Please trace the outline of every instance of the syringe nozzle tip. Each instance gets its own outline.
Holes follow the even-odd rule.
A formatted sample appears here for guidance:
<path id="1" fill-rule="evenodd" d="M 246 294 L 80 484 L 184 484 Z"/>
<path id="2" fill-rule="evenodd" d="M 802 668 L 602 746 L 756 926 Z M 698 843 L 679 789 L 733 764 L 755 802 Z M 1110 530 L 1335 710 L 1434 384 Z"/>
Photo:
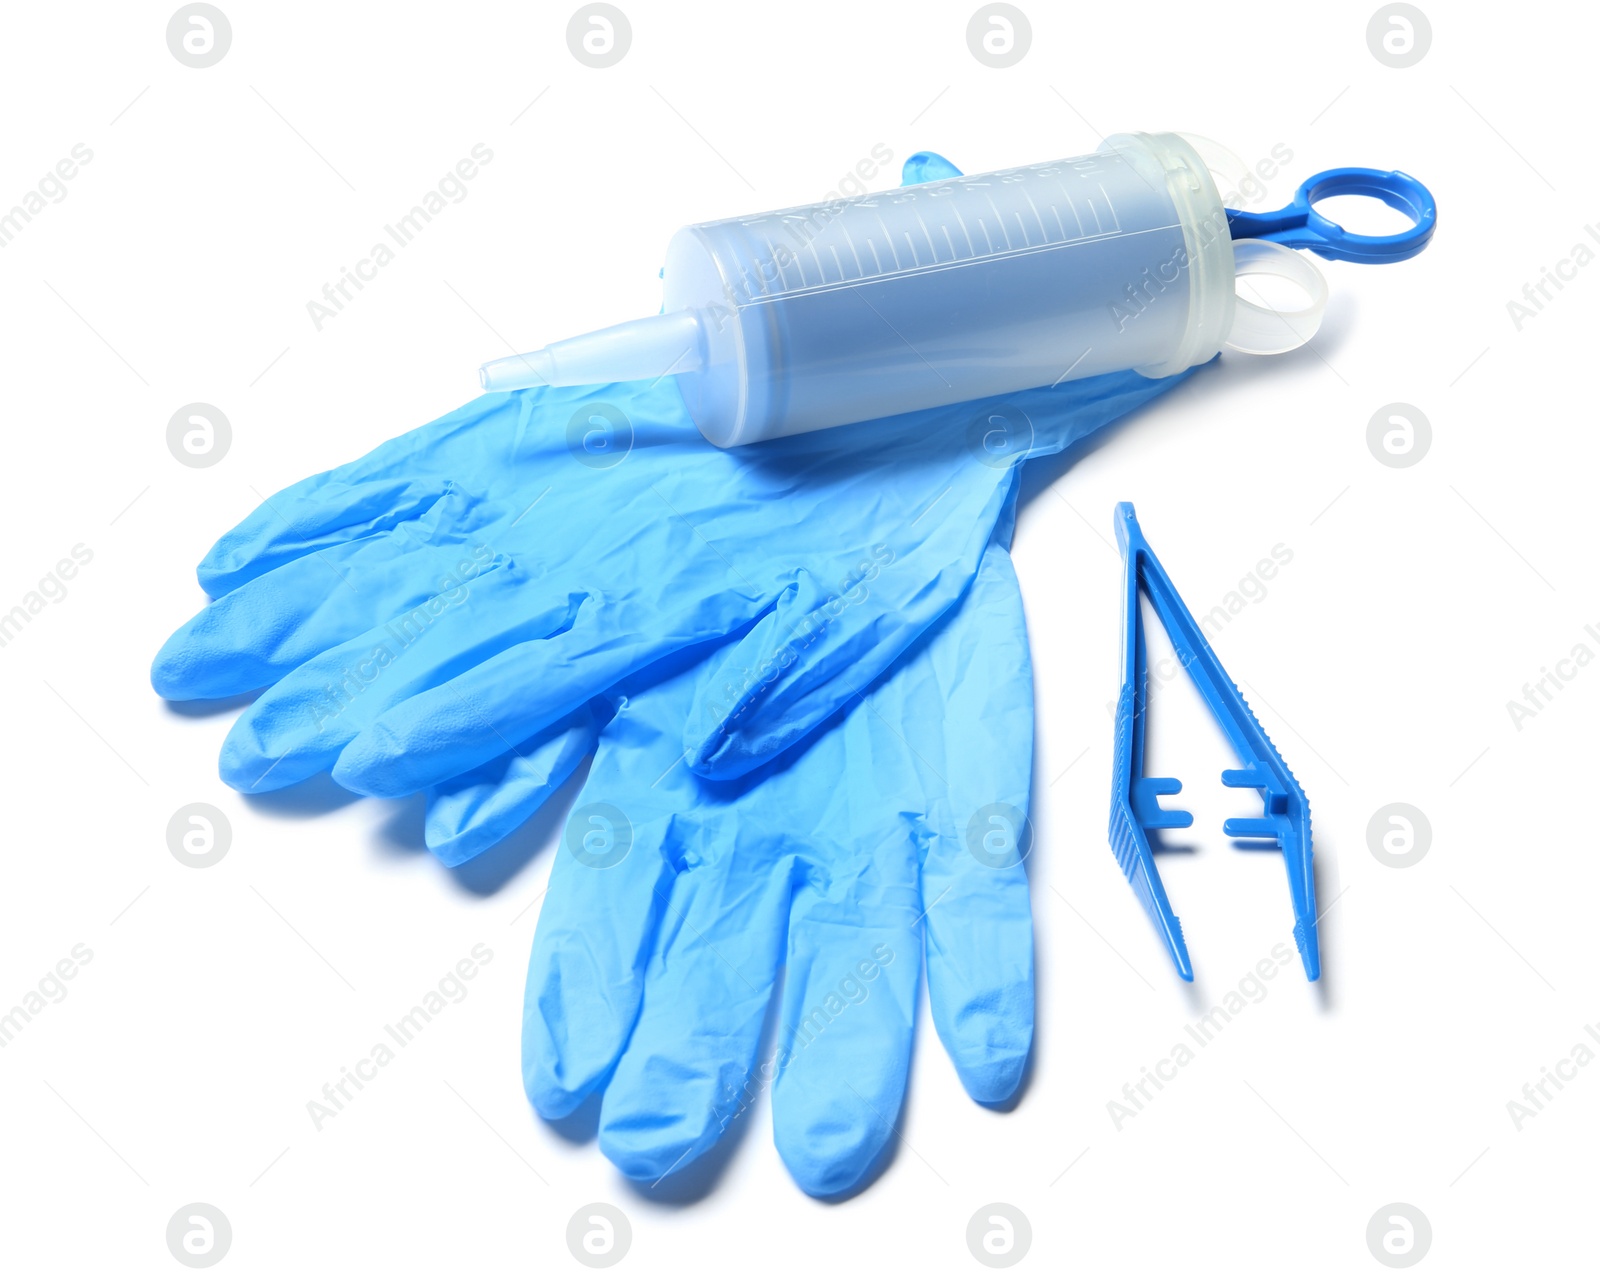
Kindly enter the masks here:
<path id="1" fill-rule="evenodd" d="M 478 373 L 481 388 L 487 392 L 503 392 L 550 384 L 553 378 L 551 374 L 550 356 L 547 351 L 540 350 L 499 359 L 483 364 Z"/>

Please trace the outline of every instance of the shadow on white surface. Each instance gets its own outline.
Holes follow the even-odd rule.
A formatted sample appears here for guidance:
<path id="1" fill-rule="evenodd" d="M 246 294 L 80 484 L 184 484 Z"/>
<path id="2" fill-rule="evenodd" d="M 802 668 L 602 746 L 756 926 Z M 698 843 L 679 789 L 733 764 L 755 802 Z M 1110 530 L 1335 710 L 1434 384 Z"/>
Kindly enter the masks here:
<path id="1" fill-rule="evenodd" d="M 288 787 L 258 794 L 244 794 L 250 807 L 270 817 L 285 819 L 303 819 L 322 816 L 350 805 L 363 797 L 340 786 L 329 774 L 324 772 Z"/>
<path id="2" fill-rule="evenodd" d="M 590 761 L 586 758 L 560 788 L 540 807 L 536 813 L 504 839 L 476 857 L 448 870 L 449 879 L 458 887 L 478 897 L 491 897 L 518 876 L 545 847 L 557 844 L 570 808 L 589 773 Z M 421 793 L 393 803 L 395 811 L 379 826 L 375 839 L 380 851 L 394 855 L 407 856 L 426 852 L 425 833 L 426 799 Z"/>

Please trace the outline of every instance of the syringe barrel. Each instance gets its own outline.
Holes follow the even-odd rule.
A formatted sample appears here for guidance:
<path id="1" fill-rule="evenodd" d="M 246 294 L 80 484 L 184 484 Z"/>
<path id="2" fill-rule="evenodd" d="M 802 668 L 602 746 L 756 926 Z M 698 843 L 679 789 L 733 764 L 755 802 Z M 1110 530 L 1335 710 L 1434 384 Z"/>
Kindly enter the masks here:
<path id="1" fill-rule="evenodd" d="M 694 309 L 704 334 L 701 369 L 677 377 L 691 413 L 707 439 L 725 447 L 1119 370 L 1166 376 L 1208 359 L 1220 349 L 1232 322 L 1234 271 L 1225 211 L 1205 164 L 1186 141 L 1172 134 L 1123 134 L 1090 156 L 900 188 L 887 192 L 686 227 L 671 240 L 664 272 L 666 311 Z"/>

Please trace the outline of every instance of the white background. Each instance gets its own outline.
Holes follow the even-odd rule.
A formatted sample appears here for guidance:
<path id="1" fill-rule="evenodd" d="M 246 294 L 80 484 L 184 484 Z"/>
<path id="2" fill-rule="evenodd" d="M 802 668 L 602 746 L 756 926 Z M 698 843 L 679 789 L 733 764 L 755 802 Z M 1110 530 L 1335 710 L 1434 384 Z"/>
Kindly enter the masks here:
<path id="1" fill-rule="evenodd" d="M 196 1200 L 220 1207 L 234 1230 L 224 1267 L 564 1268 L 570 1216 L 598 1200 L 627 1213 L 637 1268 L 972 1267 L 965 1226 L 979 1207 L 1004 1200 L 1031 1219 L 1030 1267 L 1372 1268 L 1367 1221 L 1390 1202 L 1419 1206 L 1433 1226 L 1428 1267 L 1590 1264 L 1600 1066 L 1591 1066 L 1518 1130 L 1506 1104 L 1600 1024 L 1594 941 L 1593 733 L 1600 666 L 1588 667 L 1519 731 L 1505 706 L 1600 623 L 1593 569 L 1593 363 L 1600 266 L 1585 267 L 1519 332 L 1506 306 L 1600 222 L 1591 141 L 1596 18 L 1575 6 L 1429 5 L 1432 49 L 1410 69 L 1386 68 L 1367 47 L 1372 6 L 1035 5 L 1030 52 L 1009 70 L 981 66 L 964 37 L 975 3 L 623 3 L 633 44 L 617 66 L 590 70 L 567 50 L 568 5 L 223 3 L 234 37 L 218 65 L 191 70 L 168 52 L 164 4 L 11 5 L 0 50 L 0 208 L 12 205 L 80 141 L 94 159 L 0 254 L 5 404 L 0 609 L 9 609 L 79 542 L 94 559 L 0 655 L 7 813 L 0 892 L 0 1011 L 9 1010 L 78 942 L 94 957 L 0 1055 L 0 1212 L 10 1267 L 168 1268 L 167 1219 Z M 350 799 L 328 784 L 248 801 L 219 783 L 214 757 L 235 711 L 179 713 L 148 689 L 152 652 L 202 602 L 191 569 L 212 540 L 272 491 L 466 401 L 479 361 L 656 309 L 660 252 L 679 224 L 820 199 L 879 142 L 901 160 L 932 147 L 970 171 L 1086 153 L 1108 132 L 1172 127 L 1215 137 L 1253 162 L 1281 143 L 1294 153 L 1265 207 L 1323 166 L 1403 167 L 1431 185 L 1442 211 L 1433 247 L 1399 267 L 1325 264 L 1333 302 L 1313 348 L 1268 361 L 1229 356 L 1052 482 L 1034 481 L 1016 540 L 1036 657 L 1039 727 L 1033 872 L 1040 977 L 1036 1066 L 1014 1112 L 974 1107 L 924 1027 L 899 1152 L 875 1185 L 840 1205 L 806 1199 L 782 1170 L 762 1104 L 730 1151 L 684 1186 L 630 1187 L 589 1141 L 562 1139 L 530 1112 L 517 1075 L 522 978 L 559 820 L 573 793 L 488 862 L 451 874 L 421 849 L 421 803 Z M 1216 604 L 1278 543 L 1294 558 L 1214 641 L 1312 798 L 1326 979 L 1310 988 L 1293 965 L 1137 1117 L 1114 1127 L 1106 1104 L 1291 931 L 1282 864 L 1229 846 L 1219 823 L 1254 800 L 1215 781 L 1227 758 L 1186 684 L 1157 696 L 1152 771 L 1183 777 L 1196 853 L 1161 858 L 1198 970 L 1192 993 L 1179 982 L 1104 842 L 1121 574 L 1109 520 L 1115 500 L 1134 499 L 1153 543 L 1196 612 Z M 304 1107 L 478 942 L 494 952 L 471 992 L 321 1131 Z M 480 141 L 494 161 L 340 316 L 316 331 L 305 305 Z M 227 414 L 234 443 L 216 467 L 184 468 L 166 449 L 167 419 L 196 400 Z M 194 800 L 225 811 L 233 846 L 216 867 L 188 869 L 167 850 L 168 818 Z M 1367 448 L 1368 420 L 1391 402 L 1411 403 L 1432 422 L 1432 447 L 1414 467 L 1385 467 Z M 1368 820 L 1397 800 L 1425 812 L 1433 844 L 1420 864 L 1395 870 L 1368 850 Z"/>

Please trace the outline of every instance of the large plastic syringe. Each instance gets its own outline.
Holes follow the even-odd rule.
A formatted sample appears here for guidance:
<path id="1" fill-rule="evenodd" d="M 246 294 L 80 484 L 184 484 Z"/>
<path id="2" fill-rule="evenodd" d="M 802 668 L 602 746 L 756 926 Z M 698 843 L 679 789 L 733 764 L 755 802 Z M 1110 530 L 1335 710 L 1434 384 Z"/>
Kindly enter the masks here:
<path id="1" fill-rule="evenodd" d="M 1432 196 L 1405 174 L 1346 168 L 1311 179 L 1282 213 L 1250 214 L 1227 209 L 1200 151 L 1207 143 L 1173 134 L 1121 134 L 1082 158 L 904 186 L 889 191 L 686 227 L 671 239 L 665 263 L 663 312 L 488 363 L 479 372 L 486 391 L 675 377 L 692 417 L 708 440 L 726 447 L 1130 368 L 1159 378 L 1207 361 L 1224 347 L 1269 354 L 1299 346 L 1317 330 L 1327 292 L 1318 270 L 1291 246 L 1342 259 L 1393 260 L 1419 252 L 1434 228 Z M 1416 222 L 1406 233 L 1379 238 L 1347 234 L 1309 208 L 1311 200 L 1335 193 L 1369 194 L 1409 213 Z M 1285 313 L 1236 297 L 1236 277 L 1249 272 L 1286 275 L 1308 294 L 1306 307 Z"/>

